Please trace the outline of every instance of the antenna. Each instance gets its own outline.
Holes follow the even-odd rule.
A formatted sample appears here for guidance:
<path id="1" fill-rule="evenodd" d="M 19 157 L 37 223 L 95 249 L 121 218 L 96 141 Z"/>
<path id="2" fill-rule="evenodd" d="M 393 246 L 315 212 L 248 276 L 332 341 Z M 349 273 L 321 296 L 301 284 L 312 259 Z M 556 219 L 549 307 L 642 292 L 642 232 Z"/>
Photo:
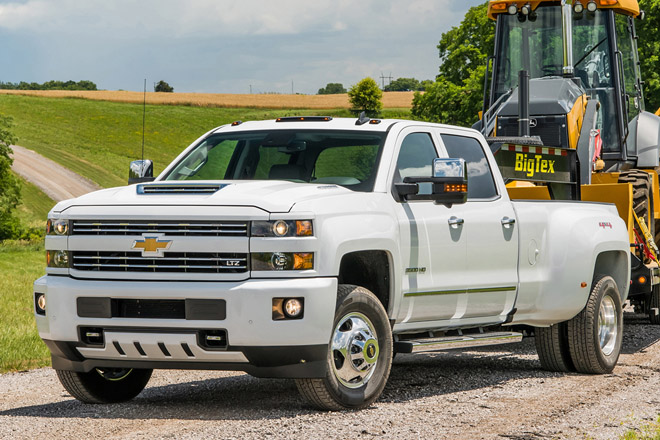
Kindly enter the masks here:
<path id="1" fill-rule="evenodd" d="M 144 160 L 144 153 L 145 135 L 145 131 L 146 109 L 146 77 L 144 80 L 143 105 L 143 117 L 142 138 L 141 160 Z"/>

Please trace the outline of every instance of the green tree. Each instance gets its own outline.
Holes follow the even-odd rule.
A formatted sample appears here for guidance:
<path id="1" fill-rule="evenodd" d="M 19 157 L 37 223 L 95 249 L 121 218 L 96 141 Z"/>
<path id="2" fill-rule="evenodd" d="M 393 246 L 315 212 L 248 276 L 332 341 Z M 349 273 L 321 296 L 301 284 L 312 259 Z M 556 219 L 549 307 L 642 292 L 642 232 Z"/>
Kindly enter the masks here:
<path id="1" fill-rule="evenodd" d="M 332 94 L 342 94 L 347 93 L 347 91 L 341 83 L 328 83 L 325 88 L 321 88 L 319 89 L 317 94 L 321 95 Z"/>
<path id="2" fill-rule="evenodd" d="M 154 90 L 154 92 L 172 92 L 175 90 L 168 83 L 162 80 L 161 80 L 155 85 Z"/>
<path id="3" fill-rule="evenodd" d="M 398 78 L 391 83 L 384 87 L 384 91 L 415 91 L 420 90 L 421 85 L 419 80 L 412 78 Z"/>
<path id="4" fill-rule="evenodd" d="M 635 24 L 639 37 L 638 41 L 641 75 L 644 82 L 644 98 L 646 110 L 654 113 L 660 106 L 660 72 L 657 67 L 660 62 L 660 0 L 639 0 L 640 8 L 646 12 L 645 20 L 639 21 L 638 19 Z"/>
<path id="5" fill-rule="evenodd" d="M 494 45 L 495 23 L 487 18 L 488 2 L 469 9 L 461 23 L 442 35 L 438 46 L 441 63 L 435 84 L 425 86 L 426 93 L 416 92 L 413 100 L 412 113 L 415 118 L 431 121 L 470 126 L 478 120 L 478 112 L 482 109 L 483 91 L 483 81 L 487 59 L 493 53 Z"/>
<path id="6" fill-rule="evenodd" d="M 21 232 L 20 224 L 17 218 L 13 216 L 13 211 L 20 202 L 20 184 L 17 178 L 11 171 L 11 167 L 13 160 L 9 155 L 13 153 L 10 145 L 16 143 L 16 138 L 10 130 L 13 124 L 11 117 L 0 114 L 0 241 L 9 238 L 17 238 Z"/>
<path id="7" fill-rule="evenodd" d="M 373 78 L 368 77 L 363 79 L 356 84 L 352 86 L 348 92 L 349 100 L 352 106 L 352 111 L 356 113 L 365 112 L 370 116 L 377 116 L 382 108 L 382 92 Z"/>
<path id="8" fill-rule="evenodd" d="M 485 65 L 473 70 L 468 78 L 456 84 L 442 77 L 427 87 L 425 93 L 415 92 L 413 100 L 411 113 L 415 119 L 457 125 L 470 126 L 478 120 L 478 111 L 482 108 L 483 98 L 483 77 L 485 73 Z"/>

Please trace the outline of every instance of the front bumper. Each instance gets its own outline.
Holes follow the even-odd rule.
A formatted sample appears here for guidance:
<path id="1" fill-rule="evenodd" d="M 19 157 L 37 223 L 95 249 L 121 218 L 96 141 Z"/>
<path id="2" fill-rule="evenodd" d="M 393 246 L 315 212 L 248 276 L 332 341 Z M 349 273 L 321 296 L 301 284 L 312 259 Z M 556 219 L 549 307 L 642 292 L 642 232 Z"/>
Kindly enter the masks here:
<path id="1" fill-rule="evenodd" d="M 325 374 L 327 350 L 331 332 L 336 300 L 337 278 L 315 278 L 252 280 L 237 282 L 174 282 L 81 280 L 68 277 L 46 275 L 35 282 L 34 291 L 46 295 L 46 316 L 35 314 L 39 333 L 51 351 L 54 368 L 87 372 L 96 367 L 210 369 L 241 370 L 260 377 L 321 377 Z M 115 317 L 99 318 L 79 317 L 77 298 L 98 298 L 154 300 L 225 300 L 227 313 L 224 319 L 208 320 Z M 273 320 L 273 298 L 304 297 L 304 315 L 302 319 Z M 208 347 L 200 337 L 205 332 L 224 331 L 225 341 L 223 347 Z M 102 334 L 102 343 L 91 343 L 83 338 L 81 329 L 92 328 Z"/>

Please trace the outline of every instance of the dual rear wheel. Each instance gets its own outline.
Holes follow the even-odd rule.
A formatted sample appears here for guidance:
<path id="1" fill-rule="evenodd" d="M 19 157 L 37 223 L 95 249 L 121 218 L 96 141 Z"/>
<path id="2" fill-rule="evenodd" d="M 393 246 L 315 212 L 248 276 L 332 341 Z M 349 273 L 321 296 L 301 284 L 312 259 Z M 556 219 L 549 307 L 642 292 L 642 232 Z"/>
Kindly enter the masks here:
<path id="1" fill-rule="evenodd" d="M 600 275 L 596 277 L 585 308 L 571 320 L 548 327 L 535 329 L 535 341 L 538 355 L 544 369 L 551 371 L 566 372 L 577 372 L 591 374 L 602 374 L 611 372 L 616 364 L 620 354 L 623 330 L 623 321 L 621 299 L 616 283 L 611 276 Z"/>

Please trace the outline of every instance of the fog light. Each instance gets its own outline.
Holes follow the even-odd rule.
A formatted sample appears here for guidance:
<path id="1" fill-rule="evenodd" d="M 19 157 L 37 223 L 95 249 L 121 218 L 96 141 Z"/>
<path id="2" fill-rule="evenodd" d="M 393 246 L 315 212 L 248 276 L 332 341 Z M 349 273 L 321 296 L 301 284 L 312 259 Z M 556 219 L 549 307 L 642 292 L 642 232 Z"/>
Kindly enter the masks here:
<path id="1" fill-rule="evenodd" d="M 283 310 L 286 317 L 292 319 L 298 318 L 302 317 L 303 307 L 302 300 L 293 298 L 292 299 L 288 299 L 284 301 L 284 305 Z"/>
<path id="2" fill-rule="evenodd" d="M 35 292 L 35 310 L 37 314 L 41 315 L 45 315 L 46 313 L 46 298 L 44 293 L 41 293 Z"/>
<path id="3" fill-rule="evenodd" d="M 597 6 L 595 1 L 591 1 L 587 3 L 587 10 L 590 12 L 594 12 L 597 10 Z"/>
<path id="4" fill-rule="evenodd" d="M 574 11 L 576 14 L 580 14 L 583 12 L 584 8 L 584 7 L 580 2 L 576 3 L 574 7 Z"/>
<path id="5" fill-rule="evenodd" d="M 507 7 L 509 8 L 507 10 L 510 15 L 514 15 L 516 14 L 518 10 L 517 11 L 517 6 L 514 4 L 511 5 Z"/>

